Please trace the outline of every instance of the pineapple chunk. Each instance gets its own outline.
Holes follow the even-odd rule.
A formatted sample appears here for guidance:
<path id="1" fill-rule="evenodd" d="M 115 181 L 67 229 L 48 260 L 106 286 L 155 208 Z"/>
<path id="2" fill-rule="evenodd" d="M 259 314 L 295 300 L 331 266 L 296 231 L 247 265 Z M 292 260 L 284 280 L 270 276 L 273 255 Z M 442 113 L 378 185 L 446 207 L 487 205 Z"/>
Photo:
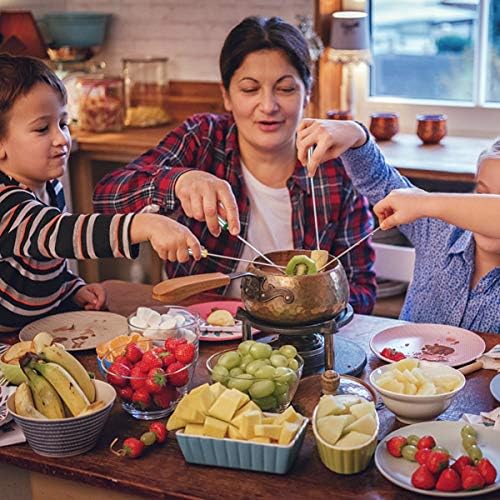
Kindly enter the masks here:
<path id="1" fill-rule="evenodd" d="M 338 448 L 348 448 L 362 446 L 368 442 L 372 439 L 372 435 L 369 435 L 355 431 L 351 431 L 343 437 L 334 445 Z"/>
<path id="2" fill-rule="evenodd" d="M 414 368 L 418 367 L 419 363 L 419 360 L 414 358 L 407 358 L 397 362 L 393 365 L 397 370 L 403 371 L 407 369 L 411 371 Z"/>
<path id="3" fill-rule="evenodd" d="M 376 381 L 376 385 L 388 391 L 398 393 L 402 393 L 404 390 L 404 384 L 398 381 L 393 379 L 389 379 L 384 377 L 384 379 L 380 379 Z"/>
<path id="4" fill-rule="evenodd" d="M 407 381 L 405 377 L 401 371 L 399 369 L 395 368 L 395 369 L 390 370 L 392 375 L 395 380 L 404 384 Z"/>
<path id="5" fill-rule="evenodd" d="M 376 421 L 374 416 L 370 414 L 366 414 L 346 427 L 343 432 L 348 433 L 352 431 L 355 431 L 372 436 L 375 432 L 377 427 Z"/>
<path id="6" fill-rule="evenodd" d="M 184 429 L 184 434 L 189 435 L 203 436 L 204 434 L 204 425 L 200 424 L 187 424 Z"/>
<path id="7" fill-rule="evenodd" d="M 417 392 L 417 387 L 416 385 L 412 383 L 407 382 L 405 383 L 404 384 L 404 394 L 411 395 L 415 395 Z"/>
<path id="8" fill-rule="evenodd" d="M 283 423 L 282 428 L 278 442 L 279 445 L 288 445 L 294 438 L 296 434 L 300 427 L 300 423 L 293 423 L 287 421 Z"/>
<path id="9" fill-rule="evenodd" d="M 423 384 L 429 380 L 425 377 L 425 376 L 422 371 L 419 367 L 416 367 L 411 370 L 412 375 L 418 380 L 418 382 L 417 386 L 419 386 Z"/>
<path id="10" fill-rule="evenodd" d="M 415 385 L 418 385 L 418 379 L 407 369 L 406 368 L 403 372 L 404 377 L 405 375 L 406 381 L 407 382 L 408 382 Z"/>
<path id="11" fill-rule="evenodd" d="M 259 424 L 254 426 L 254 432 L 256 436 L 263 436 L 278 441 L 281 433 L 282 425 L 263 424 Z"/>
<path id="12" fill-rule="evenodd" d="M 364 403 L 359 403 L 354 405 L 350 407 L 350 411 L 352 415 L 353 415 L 358 419 L 365 415 L 366 414 L 370 414 L 374 415 L 376 411 L 375 406 L 373 402 L 362 402 Z"/>
<path id="13" fill-rule="evenodd" d="M 274 417 L 263 417 L 262 420 L 262 424 L 269 424 L 271 425 L 275 423 L 274 420 L 275 420 Z"/>
<path id="14" fill-rule="evenodd" d="M 188 424 L 187 423 L 184 419 L 180 418 L 175 411 L 169 418 L 167 422 L 167 430 L 169 431 L 173 431 L 184 427 Z"/>
<path id="15" fill-rule="evenodd" d="M 210 416 L 207 416 L 204 423 L 203 430 L 203 435 L 217 438 L 224 438 L 229 424 L 226 422 Z"/>
<path id="16" fill-rule="evenodd" d="M 227 422 L 231 421 L 236 411 L 241 400 L 241 392 L 235 389 L 231 389 L 225 391 L 213 404 L 208 411 L 208 415 L 219 419 Z"/>
<path id="17" fill-rule="evenodd" d="M 437 393 L 436 388 L 432 382 L 425 382 L 425 383 L 421 385 L 417 392 L 417 395 L 421 395 L 425 396 L 434 395 Z"/>
<path id="18" fill-rule="evenodd" d="M 335 396 L 325 395 L 321 397 L 318 405 L 317 416 L 318 419 L 325 416 L 330 415 L 338 415 L 343 414 L 347 412 L 347 407 L 339 401 L 337 399 Z"/>

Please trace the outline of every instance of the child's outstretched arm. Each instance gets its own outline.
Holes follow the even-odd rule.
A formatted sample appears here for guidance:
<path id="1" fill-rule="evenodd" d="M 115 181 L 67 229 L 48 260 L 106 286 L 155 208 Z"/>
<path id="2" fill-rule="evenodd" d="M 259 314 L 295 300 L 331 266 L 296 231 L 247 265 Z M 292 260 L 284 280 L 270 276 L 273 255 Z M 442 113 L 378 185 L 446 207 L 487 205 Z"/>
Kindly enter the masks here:
<path id="1" fill-rule="evenodd" d="M 407 224 L 424 217 L 436 218 L 466 230 L 481 234 L 488 237 L 500 238 L 500 195 L 478 194 L 431 193 L 416 188 L 412 189 L 396 189 L 374 206 L 374 211 L 378 218 L 383 229 L 388 229 L 398 225 Z"/>

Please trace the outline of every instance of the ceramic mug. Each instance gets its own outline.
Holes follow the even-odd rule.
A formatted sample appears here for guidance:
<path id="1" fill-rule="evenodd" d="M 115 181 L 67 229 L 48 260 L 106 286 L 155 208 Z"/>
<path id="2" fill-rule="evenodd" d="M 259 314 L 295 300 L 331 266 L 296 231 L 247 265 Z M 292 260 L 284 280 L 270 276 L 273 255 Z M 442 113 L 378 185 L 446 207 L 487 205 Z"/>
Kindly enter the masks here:
<path id="1" fill-rule="evenodd" d="M 382 141 L 389 140 L 399 132 L 399 116 L 397 113 L 387 112 L 371 113 L 370 131 L 377 141 Z"/>
<path id="2" fill-rule="evenodd" d="M 423 114 L 421 115 L 417 115 L 417 136 L 421 139 L 424 144 L 438 144 L 442 138 L 446 136 L 447 132 L 447 116 L 443 114 Z"/>

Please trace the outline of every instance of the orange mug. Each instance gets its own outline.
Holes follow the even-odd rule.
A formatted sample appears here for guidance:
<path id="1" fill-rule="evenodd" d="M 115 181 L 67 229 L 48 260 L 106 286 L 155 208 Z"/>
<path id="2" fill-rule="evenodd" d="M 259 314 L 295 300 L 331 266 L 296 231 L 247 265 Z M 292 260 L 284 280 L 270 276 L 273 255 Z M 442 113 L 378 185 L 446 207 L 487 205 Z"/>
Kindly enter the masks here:
<path id="1" fill-rule="evenodd" d="M 397 113 L 387 112 L 371 113 L 370 131 L 377 141 L 382 141 L 389 140 L 399 132 L 399 116 Z"/>
<path id="2" fill-rule="evenodd" d="M 423 114 L 421 115 L 417 115 L 417 136 L 421 139 L 424 144 L 438 144 L 447 133 L 447 116 L 443 114 Z"/>

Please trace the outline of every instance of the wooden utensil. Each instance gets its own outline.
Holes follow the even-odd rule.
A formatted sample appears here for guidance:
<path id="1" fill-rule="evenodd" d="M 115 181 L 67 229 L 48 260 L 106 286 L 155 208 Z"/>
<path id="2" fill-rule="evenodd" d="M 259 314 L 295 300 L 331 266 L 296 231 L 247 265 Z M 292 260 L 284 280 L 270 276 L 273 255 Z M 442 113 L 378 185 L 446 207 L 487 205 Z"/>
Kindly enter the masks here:
<path id="1" fill-rule="evenodd" d="M 500 359 L 497 359 L 489 355 L 495 348 L 493 350 L 483 355 L 473 362 L 458 369 L 460 371 L 465 375 L 472 373 L 481 369 L 494 370 L 500 372 Z"/>
<path id="2" fill-rule="evenodd" d="M 319 233 L 318 226 L 317 213 L 315 193 L 314 184 L 314 176 L 309 177 L 310 182 L 310 186 L 312 198 L 315 229 L 316 249 L 320 251 Z M 310 162 L 314 149 L 312 146 L 308 150 L 308 163 Z"/>

